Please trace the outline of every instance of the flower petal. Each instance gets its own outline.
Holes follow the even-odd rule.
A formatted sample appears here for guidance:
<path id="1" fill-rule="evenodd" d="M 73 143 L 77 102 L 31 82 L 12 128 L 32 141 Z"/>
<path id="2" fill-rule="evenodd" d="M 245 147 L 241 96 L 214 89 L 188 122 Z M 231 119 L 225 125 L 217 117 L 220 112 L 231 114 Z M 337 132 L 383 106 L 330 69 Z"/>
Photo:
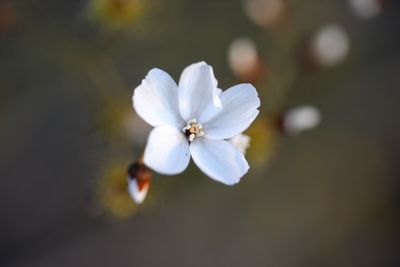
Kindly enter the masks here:
<path id="1" fill-rule="evenodd" d="M 241 133 L 248 128 L 257 116 L 259 112 L 257 109 L 260 105 L 260 101 L 256 89 L 250 84 L 240 84 L 230 88 L 227 90 L 221 93 L 220 97 L 222 102 L 223 110 L 209 121 L 203 124 L 206 138 L 215 139 L 227 139 Z"/>
<path id="2" fill-rule="evenodd" d="M 213 140 L 205 138 L 198 138 L 190 144 L 190 152 L 195 163 L 204 173 L 214 180 L 230 186 L 239 182 L 241 177 L 249 170 L 249 166 L 243 154 L 232 145 L 224 140 Z"/>
<path id="3" fill-rule="evenodd" d="M 196 119 L 202 123 L 208 120 L 220 111 L 222 107 L 219 97 L 220 90 L 217 87 L 217 81 L 214 76 L 212 67 L 203 62 L 199 62 L 191 65 L 185 68 L 181 75 L 179 83 L 179 106 L 180 112 L 184 120 L 187 121 L 192 119 Z"/>
<path id="4" fill-rule="evenodd" d="M 133 105 L 137 113 L 148 123 L 153 126 L 156 126 L 166 124 L 173 125 L 179 128 L 183 126 L 184 122 L 179 113 L 178 94 L 178 89 L 176 84 L 169 74 L 159 69 L 152 69 L 138 87 L 134 90 L 133 99 Z"/>
<path id="5" fill-rule="evenodd" d="M 187 140 L 183 133 L 172 126 L 166 125 L 155 127 L 150 133 L 144 154 L 144 161 L 145 165 L 157 172 L 166 175 L 172 175 L 180 173 L 184 171 L 188 165 L 190 160 L 189 145 Z"/>

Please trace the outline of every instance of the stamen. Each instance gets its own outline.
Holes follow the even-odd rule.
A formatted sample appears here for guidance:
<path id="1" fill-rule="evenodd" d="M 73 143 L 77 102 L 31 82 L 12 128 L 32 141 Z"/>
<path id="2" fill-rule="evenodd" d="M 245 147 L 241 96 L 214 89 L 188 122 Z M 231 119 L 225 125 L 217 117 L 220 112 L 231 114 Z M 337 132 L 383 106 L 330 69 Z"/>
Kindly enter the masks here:
<path id="1" fill-rule="evenodd" d="M 197 123 L 197 120 L 195 119 L 191 119 L 193 120 L 189 120 L 187 124 L 182 130 L 185 134 L 188 139 L 189 142 L 191 142 L 198 136 L 203 136 L 204 134 L 203 127 L 201 123 Z"/>
<path id="2" fill-rule="evenodd" d="M 189 141 L 192 142 L 196 136 L 195 134 L 190 134 L 188 138 Z"/>

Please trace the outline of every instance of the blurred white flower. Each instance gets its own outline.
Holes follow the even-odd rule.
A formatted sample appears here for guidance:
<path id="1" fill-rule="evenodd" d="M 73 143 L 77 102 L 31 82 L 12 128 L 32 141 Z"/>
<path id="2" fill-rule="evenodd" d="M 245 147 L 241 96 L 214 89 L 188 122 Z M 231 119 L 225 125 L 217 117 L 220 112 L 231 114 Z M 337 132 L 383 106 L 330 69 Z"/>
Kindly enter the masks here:
<path id="1" fill-rule="evenodd" d="M 304 105 L 305 106 L 300 106 L 289 110 L 284 113 L 283 118 L 283 128 L 286 133 L 290 135 L 296 135 L 305 130 L 311 129 L 315 127 L 320 123 L 321 117 L 320 112 L 316 108 L 312 106 Z"/>
<path id="2" fill-rule="evenodd" d="M 191 157 L 197 166 L 207 175 L 215 180 L 228 185 L 232 185 L 240 181 L 241 177 L 248 171 L 249 167 L 244 155 L 226 140 L 245 131 L 258 115 L 260 103 L 256 89 L 251 84 L 240 84 L 232 87 L 223 92 L 217 88 L 217 81 L 214 76 L 212 67 L 201 61 L 185 68 L 180 77 L 179 87 L 167 73 L 159 69 L 152 69 L 143 81 L 135 90 L 133 96 L 133 105 L 135 110 L 146 122 L 155 127 L 150 133 L 144 155 L 144 164 L 161 174 L 172 175 L 183 172 L 187 167 Z"/>
<path id="3" fill-rule="evenodd" d="M 246 154 L 246 150 L 250 147 L 250 143 L 251 139 L 248 135 L 243 134 L 239 134 L 229 139 L 228 142 L 232 144 L 234 146 L 241 152 L 245 155 Z"/>
<path id="4" fill-rule="evenodd" d="M 230 67 L 233 72 L 237 77 L 245 79 L 252 76 L 254 72 L 256 72 L 259 65 L 259 59 L 257 49 L 255 43 L 250 39 L 246 37 L 241 37 L 232 41 L 229 47 L 228 52 L 228 62 Z"/>
<path id="5" fill-rule="evenodd" d="M 283 19 L 287 11 L 287 6 L 284 0 L 244 0 L 244 5 L 245 11 L 248 16 L 251 20 L 253 22 L 257 25 L 261 27 L 271 28 L 277 26 Z"/>
<path id="6" fill-rule="evenodd" d="M 311 41 L 311 52 L 314 59 L 318 65 L 323 66 L 332 66 L 340 63 L 345 60 L 350 49 L 350 45 L 349 38 L 345 30 L 341 27 L 335 24 L 329 24 L 321 28 L 316 32 Z"/>
<path id="7" fill-rule="evenodd" d="M 369 19 L 374 17 L 380 14 L 382 9 L 382 5 L 380 0 L 348 0 L 348 2 L 353 12 L 358 18 L 363 19 Z"/>

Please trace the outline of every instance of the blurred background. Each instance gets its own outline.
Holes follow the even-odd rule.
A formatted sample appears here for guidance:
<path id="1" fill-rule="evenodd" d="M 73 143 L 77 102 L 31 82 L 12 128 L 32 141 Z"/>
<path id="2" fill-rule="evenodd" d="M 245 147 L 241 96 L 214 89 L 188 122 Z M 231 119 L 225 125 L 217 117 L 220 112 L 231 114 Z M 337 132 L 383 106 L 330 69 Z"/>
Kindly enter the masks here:
<path id="1" fill-rule="evenodd" d="M 400 123 L 399 119 L 400 51 L 400 2 L 393 0 L 218 0 L 212 1 L 180 0 L 103 0 L 69 1 L 34 0 L 24 1 L 0 0 L 0 266 L 270 266 L 274 267 L 315 266 L 400 266 L 400 184 L 399 179 Z M 251 169 L 238 185 L 230 187 L 211 181 L 192 164 L 184 174 L 168 177 L 154 174 L 148 195 L 143 205 L 136 205 L 127 192 L 126 171 L 129 164 L 141 156 L 150 128 L 133 111 L 131 100 L 133 90 L 153 67 L 165 69 L 176 81 L 186 65 L 203 60 L 212 65 L 221 88 L 226 89 L 239 82 L 251 82 L 257 87 L 261 100 L 261 113 L 247 133 L 252 139 L 247 154 Z M 307 131 L 287 121 L 291 110 L 310 106 L 317 119 L 307 125 L 308 115 L 299 122 Z"/>

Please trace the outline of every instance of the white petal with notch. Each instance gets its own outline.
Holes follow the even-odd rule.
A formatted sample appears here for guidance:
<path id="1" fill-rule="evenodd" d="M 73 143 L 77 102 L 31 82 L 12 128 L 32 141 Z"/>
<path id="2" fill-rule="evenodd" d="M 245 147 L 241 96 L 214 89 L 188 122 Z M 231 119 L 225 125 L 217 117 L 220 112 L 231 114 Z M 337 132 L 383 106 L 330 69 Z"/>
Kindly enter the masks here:
<path id="1" fill-rule="evenodd" d="M 184 123 L 179 111 L 178 96 L 178 88 L 176 84 L 169 74 L 159 69 L 156 68 L 149 71 L 149 73 L 139 86 L 134 91 L 133 98 L 133 106 L 137 113 L 148 123 L 153 126 L 157 126 L 165 124 L 173 125 L 177 127 L 183 127 Z"/>
<path id="2" fill-rule="evenodd" d="M 196 119 L 202 123 L 208 120 L 216 114 L 221 111 L 222 106 L 219 97 L 220 90 L 217 87 L 217 80 L 215 79 L 212 67 L 203 62 L 199 62 L 188 66 L 184 70 L 181 75 L 179 83 L 179 106 L 180 112 L 184 120 L 187 121 L 192 119 Z"/>
<path id="3" fill-rule="evenodd" d="M 250 84 L 239 84 L 228 89 L 220 94 L 223 108 L 221 112 L 219 113 L 209 121 L 203 124 L 204 127 L 205 137 L 212 139 L 228 139 L 236 135 L 241 133 L 248 128 L 251 123 L 252 123 L 259 113 L 258 108 L 260 105 L 260 101 L 256 89 Z"/>

